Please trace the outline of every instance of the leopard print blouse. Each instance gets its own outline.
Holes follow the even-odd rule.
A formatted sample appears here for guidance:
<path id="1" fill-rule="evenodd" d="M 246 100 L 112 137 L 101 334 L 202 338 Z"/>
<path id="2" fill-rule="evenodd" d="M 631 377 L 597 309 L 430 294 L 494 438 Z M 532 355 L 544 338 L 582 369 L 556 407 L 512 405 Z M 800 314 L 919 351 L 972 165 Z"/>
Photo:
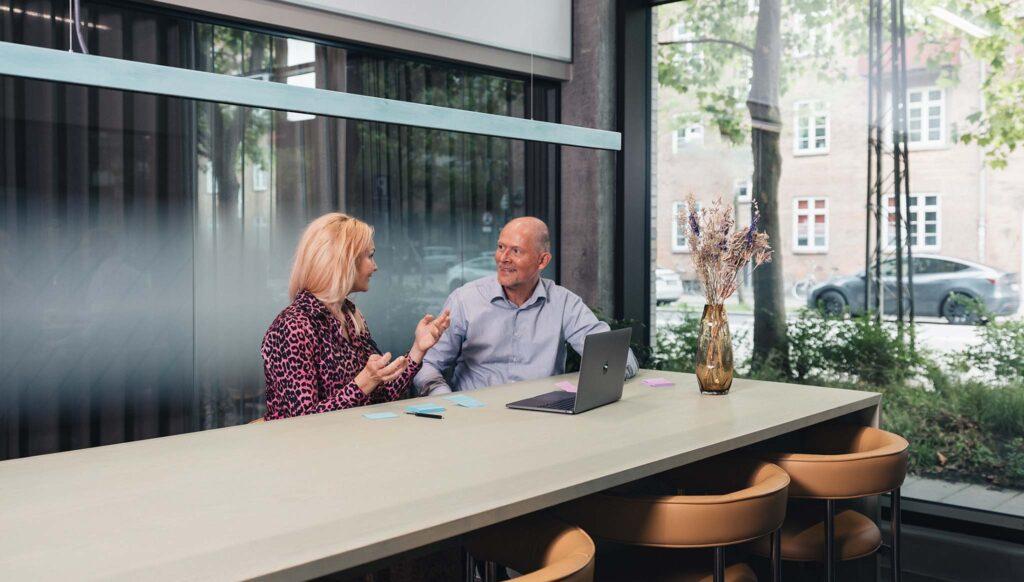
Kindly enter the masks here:
<path id="1" fill-rule="evenodd" d="M 264 419 L 271 420 L 343 409 L 370 404 L 397 400 L 407 393 L 410 383 L 422 365 L 411 361 L 402 375 L 390 383 L 381 384 L 367 396 L 353 380 L 364 367 L 370 355 L 378 352 L 367 328 L 357 336 L 351 319 L 346 319 L 347 338 L 342 332 L 342 324 L 323 303 L 310 293 L 303 290 L 273 321 L 263 340 L 261 351 L 264 361 L 267 409 Z M 344 312 L 355 314 L 355 305 L 346 300 Z"/>

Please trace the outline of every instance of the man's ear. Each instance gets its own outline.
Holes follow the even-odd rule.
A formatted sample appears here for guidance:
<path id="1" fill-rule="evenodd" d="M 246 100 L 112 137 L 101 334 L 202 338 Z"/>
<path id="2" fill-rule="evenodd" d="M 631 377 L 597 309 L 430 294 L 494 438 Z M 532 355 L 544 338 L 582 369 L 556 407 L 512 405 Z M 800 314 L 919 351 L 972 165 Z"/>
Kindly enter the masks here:
<path id="1" fill-rule="evenodd" d="M 540 260 L 538 266 L 539 266 L 539 270 L 543 270 L 547 267 L 550 262 L 552 258 L 552 254 L 548 252 L 541 253 Z"/>

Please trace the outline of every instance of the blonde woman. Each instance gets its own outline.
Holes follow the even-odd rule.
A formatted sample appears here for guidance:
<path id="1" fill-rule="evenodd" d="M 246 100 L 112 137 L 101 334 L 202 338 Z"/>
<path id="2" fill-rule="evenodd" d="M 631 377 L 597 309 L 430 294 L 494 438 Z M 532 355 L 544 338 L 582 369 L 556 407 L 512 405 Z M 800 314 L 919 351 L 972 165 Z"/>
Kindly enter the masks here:
<path id="1" fill-rule="evenodd" d="M 399 399 L 408 390 L 411 380 L 420 369 L 423 356 L 438 340 L 450 324 L 448 311 L 436 318 L 427 314 L 416 326 L 414 343 L 408 354 L 392 360 L 391 353 L 381 354 L 373 341 L 363 316 L 349 299 L 351 293 L 368 291 L 370 279 L 377 268 L 374 258 L 373 229 L 364 222 L 341 213 L 332 213 L 319 217 L 307 227 L 297 249 L 289 287 L 292 303 L 277 316 L 264 337 L 262 348 L 267 389 L 267 420 L 318 413 Z"/>

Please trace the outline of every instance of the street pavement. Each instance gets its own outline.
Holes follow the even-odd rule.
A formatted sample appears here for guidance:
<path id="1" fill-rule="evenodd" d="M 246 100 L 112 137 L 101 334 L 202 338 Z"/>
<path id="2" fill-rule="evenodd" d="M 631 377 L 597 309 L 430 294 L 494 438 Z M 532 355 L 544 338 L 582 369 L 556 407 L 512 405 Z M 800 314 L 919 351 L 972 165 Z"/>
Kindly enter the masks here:
<path id="1" fill-rule="evenodd" d="M 979 342 L 979 327 L 970 325 L 951 325 L 937 318 L 929 318 L 917 322 L 917 344 L 939 353 L 949 353 L 960 352 L 970 345 Z M 738 331 L 746 335 L 745 342 L 736 346 L 737 356 L 742 358 L 750 354 L 753 331 L 753 314 L 748 312 L 729 312 L 730 330 L 736 335 Z M 657 308 L 657 325 L 662 326 L 681 321 L 685 313 L 671 306 Z M 699 317 L 699 311 L 689 311 L 691 316 Z"/>

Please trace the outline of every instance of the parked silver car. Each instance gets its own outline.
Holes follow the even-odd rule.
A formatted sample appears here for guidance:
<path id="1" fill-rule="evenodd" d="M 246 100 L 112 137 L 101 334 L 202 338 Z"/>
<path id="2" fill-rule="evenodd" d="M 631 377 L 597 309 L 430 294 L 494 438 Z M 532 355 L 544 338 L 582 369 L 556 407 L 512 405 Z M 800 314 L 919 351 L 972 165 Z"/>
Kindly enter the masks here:
<path id="1" fill-rule="evenodd" d="M 659 305 L 671 303 L 678 300 L 683 292 L 683 284 L 680 275 L 674 270 L 658 267 L 655 272 L 656 278 L 656 304 Z"/>
<path id="2" fill-rule="evenodd" d="M 945 256 L 922 254 L 913 256 L 913 296 L 915 315 L 944 317 L 951 323 L 977 323 L 977 318 L 958 297 L 979 301 L 987 310 L 996 315 L 1015 314 L 1020 307 L 1021 293 L 1019 274 L 1005 272 L 980 264 Z M 847 310 L 854 315 L 865 313 L 864 298 L 865 275 L 862 271 L 855 275 L 835 278 L 814 288 L 808 295 L 808 307 L 821 307 L 828 314 L 840 314 Z M 896 313 L 896 290 L 895 259 L 882 262 L 882 278 L 884 293 L 884 314 Z M 906 290 L 906 274 L 903 286 Z"/>

